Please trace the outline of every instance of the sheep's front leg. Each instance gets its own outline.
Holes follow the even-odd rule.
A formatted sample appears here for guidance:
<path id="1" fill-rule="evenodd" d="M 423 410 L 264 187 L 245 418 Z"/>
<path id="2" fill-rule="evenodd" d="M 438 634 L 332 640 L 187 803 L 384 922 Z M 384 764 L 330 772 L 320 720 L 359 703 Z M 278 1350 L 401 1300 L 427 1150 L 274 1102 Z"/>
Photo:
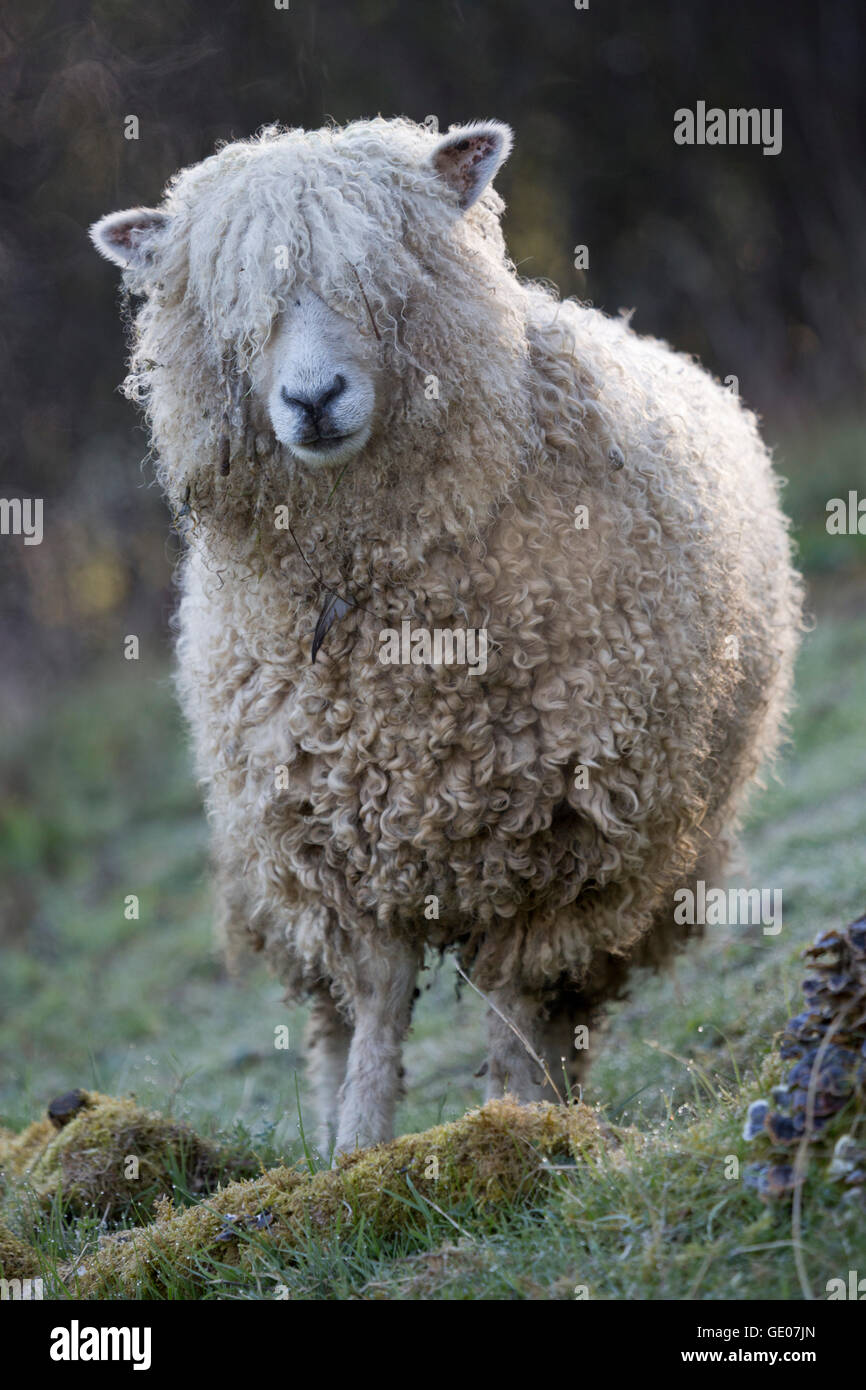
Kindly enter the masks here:
<path id="1" fill-rule="evenodd" d="M 421 963 L 419 950 L 399 941 L 384 938 L 358 971 L 354 1013 L 354 1029 L 349 1052 L 346 1077 L 340 1095 L 337 1151 L 345 1151 L 386 1141 L 393 1137 L 394 1114 L 401 1085 L 401 1057 L 403 1041 L 409 1026 L 417 972 Z"/>
<path id="2" fill-rule="evenodd" d="M 312 1084 L 317 1122 L 317 1144 L 322 1154 L 329 1155 L 336 1140 L 339 1092 L 345 1078 L 352 1032 L 350 1026 L 339 1010 L 328 988 L 323 986 L 314 996 L 306 1032 L 308 1072 Z"/>

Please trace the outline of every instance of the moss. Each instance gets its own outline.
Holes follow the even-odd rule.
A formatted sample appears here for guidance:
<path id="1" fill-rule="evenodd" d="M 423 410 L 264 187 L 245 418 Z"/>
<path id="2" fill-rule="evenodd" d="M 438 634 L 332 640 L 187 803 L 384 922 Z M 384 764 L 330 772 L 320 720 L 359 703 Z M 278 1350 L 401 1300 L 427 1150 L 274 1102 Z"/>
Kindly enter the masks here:
<path id="1" fill-rule="evenodd" d="M 32 1165 L 57 1135 L 57 1131 L 48 1119 L 40 1119 L 29 1126 L 19 1134 L 9 1131 L 3 1131 L 0 1135 L 0 1181 L 5 1186 L 14 1181 L 26 1177 Z"/>
<path id="2" fill-rule="evenodd" d="M 136 1208 L 148 1210 L 155 1198 L 178 1182 L 195 1194 L 213 1189 L 223 1177 L 240 1177 L 254 1172 L 260 1167 L 253 1156 L 203 1139 L 182 1123 L 141 1108 L 128 1099 L 117 1099 L 94 1092 L 79 1092 L 80 1101 L 67 1120 L 40 1119 L 18 1135 L 0 1134 L 0 1179 L 4 1184 L 25 1183 L 44 1208 L 60 1197 L 69 1210 L 78 1214 L 94 1210 L 102 1217 L 116 1218 Z"/>
<path id="3" fill-rule="evenodd" d="M 361 1225 L 387 1239 L 416 1222 L 419 1206 L 447 1210 L 470 1199 L 479 1208 L 529 1202 L 546 1176 L 545 1159 L 576 1161 L 585 1150 L 602 1142 L 597 1122 L 588 1108 L 547 1105 L 521 1106 L 509 1098 L 491 1102 L 456 1121 L 343 1157 L 336 1168 L 312 1175 L 297 1169 L 277 1168 L 252 1181 L 232 1184 L 194 1207 L 176 1211 L 168 1201 L 161 1203 L 155 1222 L 140 1230 L 107 1237 L 97 1253 L 65 1273 L 79 1296 L 98 1297 L 117 1292 L 129 1297 L 160 1289 L 162 1269 L 206 1283 L 206 1263 L 246 1267 L 256 1252 L 250 1235 L 289 1250 L 305 1242 L 311 1229 L 321 1236 L 338 1236 Z"/>
<path id="4" fill-rule="evenodd" d="M 30 1278 L 40 1274 L 40 1266 L 36 1252 L 28 1245 L 17 1237 L 4 1226 L 0 1225 L 0 1277 L 8 1280 Z"/>

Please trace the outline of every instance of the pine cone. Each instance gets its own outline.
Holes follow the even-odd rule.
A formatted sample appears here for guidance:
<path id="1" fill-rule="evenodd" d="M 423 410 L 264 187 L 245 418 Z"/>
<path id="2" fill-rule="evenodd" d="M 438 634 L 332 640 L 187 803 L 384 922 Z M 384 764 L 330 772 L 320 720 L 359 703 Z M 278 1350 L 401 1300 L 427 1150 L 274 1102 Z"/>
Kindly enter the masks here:
<path id="1" fill-rule="evenodd" d="M 757 1100 L 750 1105 L 743 1134 L 747 1140 L 765 1140 L 775 1149 L 788 1150 L 787 1154 L 773 1155 L 771 1161 L 749 1165 L 744 1177 L 767 1200 L 789 1194 L 802 1178 L 795 1173 L 790 1151 L 805 1139 L 813 1143 L 834 1116 L 856 1096 L 866 1096 L 866 914 L 841 931 L 833 930 L 820 934 L 804 954 L 814 971 L 802 983 L 806 1007 L 787 1023 L 778 1044 L 782 1059 L 794 1062 L 783 1086 L 774 1089 L 771 1102 Z M 849 1135 L 838 1143 L 829 1174 L 851 1185 L 865 1182 L 863 1155 Z"/>

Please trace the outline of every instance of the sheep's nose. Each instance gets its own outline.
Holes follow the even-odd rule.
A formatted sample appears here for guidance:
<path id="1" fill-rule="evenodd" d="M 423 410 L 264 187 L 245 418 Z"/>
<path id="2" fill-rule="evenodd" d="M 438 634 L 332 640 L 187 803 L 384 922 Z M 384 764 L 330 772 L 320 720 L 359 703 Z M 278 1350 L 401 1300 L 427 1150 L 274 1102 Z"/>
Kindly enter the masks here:
<path id="1" fill-rule="evenodd" d="M 337 374 L 328 386 L 316 393 L 310 393 L 291 395 L 285 386 L 281 388 L 281 398 L 286 405 L 297 408 L 305 413 L 314 424 L 318 423 L 324 411 L 343 391 L 346 385 L 345 379 L 341 374 Z"/>

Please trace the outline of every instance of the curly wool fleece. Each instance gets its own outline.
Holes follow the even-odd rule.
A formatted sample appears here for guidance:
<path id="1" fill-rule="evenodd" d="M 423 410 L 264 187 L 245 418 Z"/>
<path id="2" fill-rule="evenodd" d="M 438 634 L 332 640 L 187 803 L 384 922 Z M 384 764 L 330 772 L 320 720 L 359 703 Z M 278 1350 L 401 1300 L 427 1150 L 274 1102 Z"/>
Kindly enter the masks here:
<path id="1" fill-rule="evenodd" d="M 525 1026 L 564 1015 L 564 1029 L 620 986 L 629 962 L 659 961 L 675 944 L 671 894 L 695 876 L 716 876 L 747 785 L 777 745 L 799 630 L 800 593 L 770 460 L 750 412 L 691 360 L 601 314 L 516 277 L 498 225 L 503 202 L 489 185 L 465 213 L 431 161 L 438 137 L 407 120 L 379 119 L 311 132 L 273 130 L 229 146 L 172 180 L 162 209 L 169 221 L 126 282 L 146 299 L 137 317 L 128 395 L 146 405 L 163 486 L 185 529 L 177 679 L 206 789 L 229 930 L 264 947 L 290 992 L 332 996 L 350 1021 L 369 991 L 392 986 L 375 963 L 428 946 L 456 947 L 473 978 Z M 235 394 L 297 284 L 309 285 L 377 350 L 388 387 L 371 440 L 342 476 L 297 466 L 275 442 L 262 401 Z M 413 629 L 487 630 L 487 672 L 455 665 L 381 664 L 379 635 L 409 619 Z M 333 627 L 315 664 L 310 659 L 311 630 L 332 589 L 357 604 Z M 503 1085 L 520 1067 L 513 1055 L 495 1074 Z"/>

